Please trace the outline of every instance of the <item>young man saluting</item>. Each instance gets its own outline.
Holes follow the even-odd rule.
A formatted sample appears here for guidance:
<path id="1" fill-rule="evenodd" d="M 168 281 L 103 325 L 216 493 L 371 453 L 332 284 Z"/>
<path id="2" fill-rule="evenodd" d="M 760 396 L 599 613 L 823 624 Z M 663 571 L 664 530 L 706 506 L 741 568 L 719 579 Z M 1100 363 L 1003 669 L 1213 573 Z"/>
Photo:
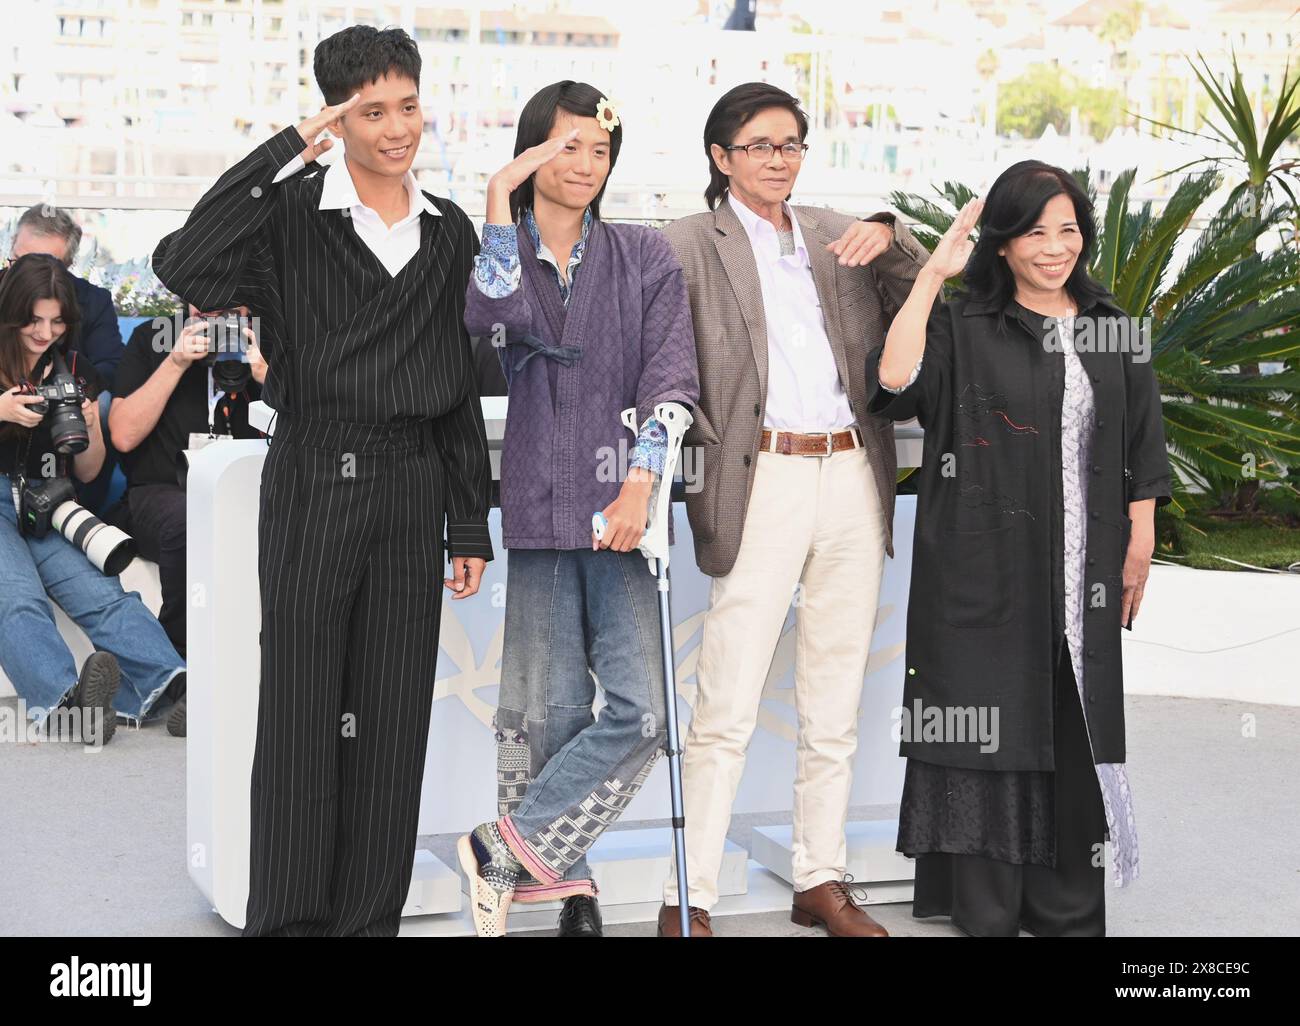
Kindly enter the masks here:
<path id="1" fill-rule="evenodd" d="M 402 30 L 356 26 L 327 38 L 316 47 L 313 71 L 328 106 L 315 116 L 268 139 L 218 179 L 180 229 L 161 241 L 154 255 L 154 269 L 166 287 L 208 310 L 246 303 L 261 320 L 260 346 L 270 366 L 265 395 L 279 414 L 262 477 L 259 560 L 262 611 L 261 684 L 252 787 L 250 886 L 244 934 L 395 935 L 410 879 L 438 644 L 444 515 L 455 599 L 473 595 L 492 552 L 487 523 L 491 471 L 462 312 L 477 241 L 469 220 L 455 204 L 420 191 L 410 167 L 422 135 L 418 47 Z M 347 155 L 326 168 L 313 163 L 332 143 L 316 137 L 328 127 L 342 139 Z"/>

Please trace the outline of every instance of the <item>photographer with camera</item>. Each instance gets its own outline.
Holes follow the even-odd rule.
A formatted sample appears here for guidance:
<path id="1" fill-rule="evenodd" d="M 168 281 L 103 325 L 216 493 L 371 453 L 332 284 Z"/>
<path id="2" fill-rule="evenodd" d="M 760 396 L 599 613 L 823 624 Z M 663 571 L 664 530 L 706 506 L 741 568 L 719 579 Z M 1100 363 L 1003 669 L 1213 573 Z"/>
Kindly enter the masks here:
<path id="1" fill-rule="evenodd" d="M 102 384 L 99 374 L 74 349 L 81 316 L 70 277 L 60 261 L 42 253 L 20 257 L 0 280 L 0 663 L 35 721 L 44 728 L 53 710 L 60 705 L 81 711 L 81 740 L 101 745 L 113 736 L 117 713 L 140 723 L 169 687 L 183 688 L 185 667 L 160 625 L 135 593 L 125 593 L 116 578 L 132 555 L 131 539 L 96 519 L 73 500 L 71 479 L 93 480 L 104 460 L 104 443 L 95 400 Z M 50 599 L 84 630 L 95 648 L 78 677 L 73 657 L 57 630 Z"/>
<path id="2" fill-rule="evenodd" d="M 158 618 L 179 653 L 186 653 L 186 506 L 184 449 L 195 450 L 220 437 L 255 438 L 260 434 L 248 427 L 248 402 L 258 399 L 268 368 L 257 347 L 247 307 L 202 312 L 188 303 L 186 320 L 157 318 L 139 325 L 131 335 L 118 370 L 108 422 L 112 443 L 121 454 L 128 481 L 127 501 L 132 532 L 143 556 L 159 565 L 163 603 Z M 186 705 L 182 696 L 168 720 L 169 731 L 184 736 Z"/>

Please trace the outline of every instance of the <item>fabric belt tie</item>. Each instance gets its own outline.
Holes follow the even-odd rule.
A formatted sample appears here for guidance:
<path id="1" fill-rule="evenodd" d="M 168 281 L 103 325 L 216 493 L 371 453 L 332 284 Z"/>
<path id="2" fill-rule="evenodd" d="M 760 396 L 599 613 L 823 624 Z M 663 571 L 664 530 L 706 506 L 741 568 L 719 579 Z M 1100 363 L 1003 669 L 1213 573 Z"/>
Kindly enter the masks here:
<path id="1" fill-rule="evenodd" d="M 581 347 L 571 345 L 549 346 L 534 335 L 524 335 L 507 341 L 525 345 L 530 349 L 514 367 L 515 372 L 519 371 L 526 365 L 529 360 L 538 355 L 543 355 L 565 366 L 571 366 L 576 363 L 583 353 Z"/>

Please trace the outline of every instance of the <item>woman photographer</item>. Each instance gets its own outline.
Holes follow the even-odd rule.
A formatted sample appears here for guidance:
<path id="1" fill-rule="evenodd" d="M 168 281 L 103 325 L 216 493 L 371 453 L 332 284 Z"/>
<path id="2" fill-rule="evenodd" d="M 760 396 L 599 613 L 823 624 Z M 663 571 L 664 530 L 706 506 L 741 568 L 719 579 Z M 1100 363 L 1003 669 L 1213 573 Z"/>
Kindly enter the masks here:
<path id="1" fill-rule="evenodd" d="M 61 354 L 75 338 L 80 316 L 70 278 L 58 260 L 40 253 L 21 257 L 0 277 L 0 663 L 35 721 L 43 728 L 52 710 L 60 705 L 81 710 L 83 742 L 103 744 L 113 736 L 116 713 L 140 722 L 176 677 L 183 684 L 184 665 L 160 625 L 135 593 L 125 593 L 117 579 L 104 574 L 54 528 L 39 539 L 19 531 L 17 501 L 24 485 L 71 475 L 84 482 L 94 478 L 102 466 L 105 448 L 95 397 L 102 387 L 92 365 L 70 354 L 68 370 L 82 385 L 81 411 L 89 444 L 76 455 L 58 453 L 51 432 L 52 417 L 32 410 L 42 399 L 31 391 L 52 377 L 55 351 Z M 79 679 L 73 657 L 57 630 L 49 600 L 55 601 L 85 632 L 97 650 L 86 660 Z"/>

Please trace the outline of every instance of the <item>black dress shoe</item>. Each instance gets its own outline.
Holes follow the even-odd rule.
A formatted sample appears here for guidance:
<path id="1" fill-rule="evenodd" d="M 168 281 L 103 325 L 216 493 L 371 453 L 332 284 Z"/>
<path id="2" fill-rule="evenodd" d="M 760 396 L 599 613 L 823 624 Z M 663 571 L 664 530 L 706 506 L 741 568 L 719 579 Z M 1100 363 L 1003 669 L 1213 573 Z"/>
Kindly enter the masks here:
<path id="1" fill-rule="evenodd" d="M 603 937 L 603 928 L 602 919 L 598 903 L 594 896 L 587 895 L 574 895 L 565 900 L 559 919 L 558 937 Z"/>

